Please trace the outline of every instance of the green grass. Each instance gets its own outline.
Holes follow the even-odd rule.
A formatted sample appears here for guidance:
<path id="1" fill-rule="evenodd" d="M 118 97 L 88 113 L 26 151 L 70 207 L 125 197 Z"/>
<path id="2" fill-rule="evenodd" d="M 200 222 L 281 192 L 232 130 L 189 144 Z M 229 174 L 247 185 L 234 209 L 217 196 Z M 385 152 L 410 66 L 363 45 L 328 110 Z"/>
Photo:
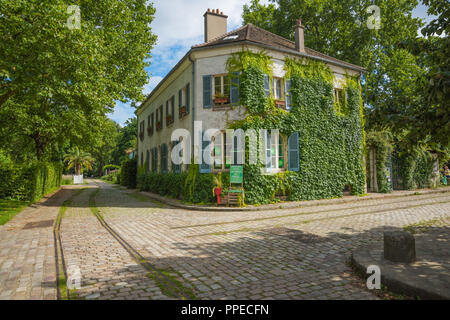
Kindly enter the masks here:
<path id="1" fill-rule="evenodd" d="M 20 212 L 30 204 L 30 202 L 17 200 L 4 200 L 0 199 L 0 225 L 4 225 L 5 224 L 9 221 L 17 214 Z"/>
<path id="2" fill-rule="evenodd" d="M 61 183 L 61 185 L 72 185 L 73 183 L 73 179 L 63 179 Z"/>
<path id="3" fill-rule="evenodd" d="M 175 288 L 173 286 L 170 291 L 166 283 L 154 274 L 149 272 L 146 276 L 155 281 L 156 285 L 160 288 L 161 292 L 168 297 L 177 297 L 171 290 L 175 290 L 176 294 L 181 294 L 183 297 L 183 301 L 184 299 L 197 300 L 196 296 L 192 288 L 186 286 L 175 276 L 182 277 L 179 273 L 173 270 L 167 270 L 159 269 L 159 271 L 173 283 Z"/>
<path id="4" fill-rule="evenodd" d="M 447 226 L 448 224 L 441 218 L 438 218 L 430 220 L 424 221 L 406 226 L 402 229 L 413 234 L 425 233 L 429 231 L 432 227 L 436 227 Z"/>

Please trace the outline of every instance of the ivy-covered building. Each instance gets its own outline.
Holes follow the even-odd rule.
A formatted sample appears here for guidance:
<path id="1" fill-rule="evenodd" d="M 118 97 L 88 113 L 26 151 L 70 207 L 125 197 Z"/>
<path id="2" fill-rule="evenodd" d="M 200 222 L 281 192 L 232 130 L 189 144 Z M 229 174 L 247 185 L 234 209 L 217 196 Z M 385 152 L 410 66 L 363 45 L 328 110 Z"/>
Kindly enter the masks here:
<path id="1" fill-rule="evenodd" d="M 269 203 L 281 198 L 292 200 L 317 199 L 341 196 L 346 188 L 354 194 L 361 194 L 365 192 L 364 145 L 361 92 L 359 81 L 363 68 L 320 53 L 304 46 L 304 28 L 299 20 L 294 29 L 296 41 L 293 42 L 250 24 L 227 33 L 227 17 L 221 11 L 209 10 L 204 14 L 205 30 L 205 42 L 192 47 L 151 93 L 136 112 L 138 119 L 138 187 L 145 190 L 181 197 L 193 202 L 212 202 L 213 175 L 219 172 L 226 172 L 233 161 L 226 157 L 225 129 L 230 128 L 279 130 L 280 136 L 275 140 L 270 137 L 264 141 L 267 151 L 258 164 L 244 164 L 245 203 Z M 186 129 L 194 137 L 194 121 L 202 121 L 202 131 L 215 127 L 222 130 L 209 142 L 200 144 L 203 149 L 212 144 L 213 165 L 171 164 L 170 151 L 179 141 L 170 141 L 172 131 L 179 128 Z M 170 191 L 162 184 L 169 184 L 178 190 Z M 169 178 L 178 182 L 170 183 Z"/>

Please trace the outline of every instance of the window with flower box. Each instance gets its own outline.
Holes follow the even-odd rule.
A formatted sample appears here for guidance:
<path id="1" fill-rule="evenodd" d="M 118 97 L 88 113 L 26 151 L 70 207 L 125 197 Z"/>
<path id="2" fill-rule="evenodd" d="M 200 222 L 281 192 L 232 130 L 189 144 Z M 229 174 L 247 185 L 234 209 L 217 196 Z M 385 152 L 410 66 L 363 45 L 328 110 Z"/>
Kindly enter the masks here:
<path id="1" fill-rule="evenodd" d="M 156 130 L 159 131 L 161 130 L 163 125 L 162 121 L 163 117 L 163 105 L 161 105 L 158 109 L 156 113 Z"/>
<path id="2" fill-rule="evenodd" d="M 167 126 L 171 125 L 174 121 L 174 110 L 175 100 L 175 96 L 173 96 L 168 100 L 166 102 L 166 126 Z"/>

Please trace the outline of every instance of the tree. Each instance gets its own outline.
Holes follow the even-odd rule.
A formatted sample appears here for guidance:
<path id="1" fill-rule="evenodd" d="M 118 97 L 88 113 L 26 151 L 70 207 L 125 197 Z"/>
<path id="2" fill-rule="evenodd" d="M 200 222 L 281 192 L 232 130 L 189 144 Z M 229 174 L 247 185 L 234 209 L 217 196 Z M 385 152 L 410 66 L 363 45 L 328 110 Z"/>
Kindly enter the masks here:
<path id="1" fill-rule="evenodd" d="M 135 149 L 137 141 L 137 118 L 129 118 L 125 123 L 124 127 L 120 129 L 120 131 L 117 142 L 116 148 L 113 152 L 113 164 L 120 165 L 123 160 L 127 159 L 126 151 L 130 149 Z"/>
<path id="2" fill-rule="evenodd" d="M 69 28 L 66 22 L 73 18 L 76 12 L 67 11 L 74 1 L 62 0 L 1 0 L 0 5 L 0 115 L 1 141 L 8 140 L 10 136 L 14 136 L 27 148 L 33 143 L 37 160 L 44 158 L 48 149 L 68 139 L 74 144 L 84 145 L 90 142 L 105 114 L 113 109 L 117 100 L 133 103 L 143 100 L 142 89 L 149 78 L 145 68 L 149 66 L 150 52 L 156 40 L 156 36 L 151 31 L 150 27 L 155 11 L 152 5 L 143 0 L 113 0 L 97 1 L 91 0 L 75 1 L 79 6 L 81 17 L 80 29 Z"/>
<path id="3" fill-rule="evenodd" d="M 449 37 L 433 37 L 432 34 L 448 34 L 449 5 L 447 0 L 424 0 L 424 4 L 429 6 L 429 13 L 439 16 L 421 31 L 429 38 L 417 38 L 419 29 L 424 25 L 420 19 L 412 17 L 412 11 L 419 2 L 415 0 L 380 0 L 375 3 L 380 9 L 379 29 L 373 22 L 376 12 L 369 7 L 374 3 L 370 0 L 345 0 L 341 1 L 327 0 L 272 0 L 273 4 L 266 6 L 261 5 L 258 0 L 253 0 L 250 5 L 244 6 L 243 15 L 244 23 L 250 22 L 282 36 L 294 40 L 293 27 L 296 19 L 301 18 L 305 27 L 305 46 L 351 63 L 366 67 L 367 73 L 362 77 L 363 97 L 365 103 L 366 125 L 368 129 L 388 129 L 408 140 L 410 145 L 425 144 L 435 147 L 445 147 L 449 142 L 449 94 L 448 90 L 450 58 L 449 47 Z M 404 43 L 415 43 L 416 51 L 409 46 Z"/>
<path id="4" fill-rule="evenodd" d="M 94 160 L 89 153 L 83 152 L 80 151 L 78 147 L 73 147 L 75 148 L 71 149 L 69 153 L 65 155 L 64 162 L 68 162 L 68 169 L 73 168 L 75 168 L 75 174 L 77 175 L 81 175 L 83 167 L 89 170 L 92 170 L 92 165 L 94 162 Z"/>
<path id="5" fill-rule="evenodd" d="M 101 124 L 101 128 L 99 136 L 93 145 L 89 146 L 87 150 L 88 150 L 95 160 L 95 170 L 97 175 L 101 176 L 104 170 L 104 166 L 113 163 L 113 152 L 116 150 L 117 142 L 120 130 L 120 126 L 112 120 L 105 117 Z"/>

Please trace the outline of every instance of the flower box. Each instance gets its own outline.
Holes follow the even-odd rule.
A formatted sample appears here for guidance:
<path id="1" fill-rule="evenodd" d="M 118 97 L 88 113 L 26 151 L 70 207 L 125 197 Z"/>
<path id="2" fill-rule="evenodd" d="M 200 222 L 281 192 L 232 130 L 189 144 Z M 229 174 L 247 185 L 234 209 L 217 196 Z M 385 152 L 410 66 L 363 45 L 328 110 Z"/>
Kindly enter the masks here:
<path id="1" fill-rule="evenodd" d="M 286 109 L 286 105 L 285 101 L 279 100 L 275 100 L 275 104 L 277 108 Z"/>
<path id="2" fill-rule="evenodd" d="M 144 139 L 144 133 L 142 130 L 139 134 L 139 137 L 142 142 Z"/>
<path id="3" fill-rule="evenodd" d="M 156 124 L 156 130 L 158 131 L 162 129 L 162 124 L 159 120 Z"/>
<path id="4" fill-rule="evenodd" d="M 215 105 L 222 105 L 229 104 L 230 102 L 229 98 L 225 97 L 216 97 L 218 98 L 214 98 L 214 101 L 213 99 Z"/>
<path id="5" fill-rule="evenodd" d="M 174 120 L 172 115 L 168 115 L 166 118 L 166 124 L 169 125 L 173 123 L 174 121 Z"/>
<path id="6" fill-rule="evenodd" d="M 181 107 L 179 109 L 179 118 L 181 118 L 187 114 L 187 107 L 185 106 Z"/>
<path id="7" fill-rule="evenodd" d="M 151 136 L 153 133 L 153 127 L 148 127 L 147 130 L 148 135 Z"/>

